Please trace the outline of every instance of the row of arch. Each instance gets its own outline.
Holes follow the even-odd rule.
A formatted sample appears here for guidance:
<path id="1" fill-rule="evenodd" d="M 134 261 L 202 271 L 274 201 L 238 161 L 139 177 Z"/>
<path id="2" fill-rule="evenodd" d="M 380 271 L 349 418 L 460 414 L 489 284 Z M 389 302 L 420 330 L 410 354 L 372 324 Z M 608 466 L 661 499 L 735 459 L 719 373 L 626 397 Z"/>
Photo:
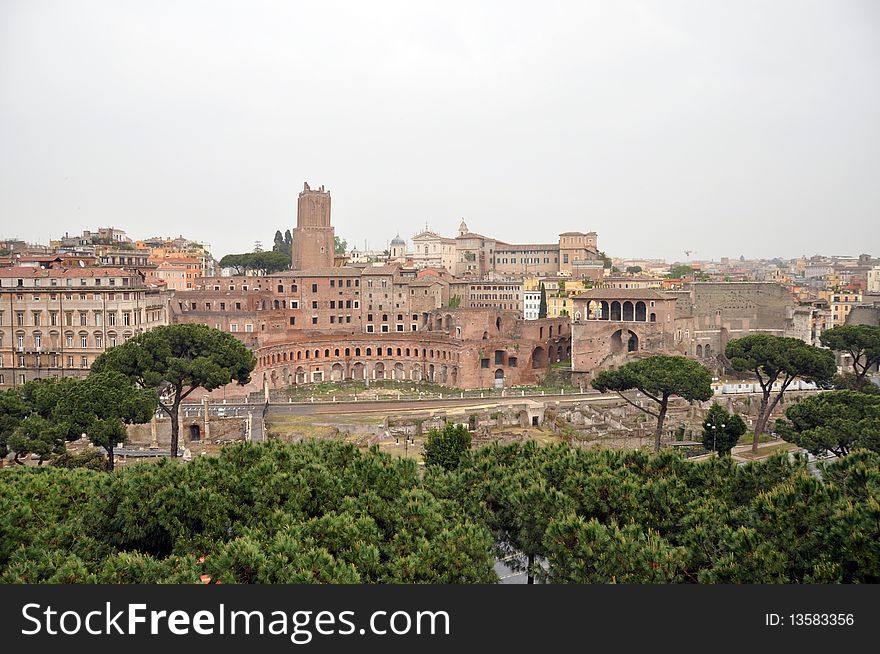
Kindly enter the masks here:
<path id="1" fill-rule="evenodd" d="M 707 344 L 704 346 L 700 344 L 696 344 L 696 356 L 699 358 L 711 358 L 714 353 L 711 348 L 711 344 Z"/>
<path id="2" fill-rule="evenodd" d="M 656 322 L 656 313 L 652 312 L 648 315 L 646 302 L 640 301 L 633 302 L 628 300 L 622 301 L 604 301 L 598 302 L 594 300 L 589 302 L 587 320 L 600 320 L 646 322 Z M 580 312 L 576 312 L 574 320 L 580 320 Z"/>
<path id="3" fill-rule="evenodd" d="M 272 353 L 259 356 L 258 361 L 261 366 L 267 366 L 294 361 L 346 357 L 399 357 L 432 359 L 451 361 L 458 361 L 459 354 L 450 351 L 430 348 L 392 347 L 378 346 L 374 348 L 370 346 L 364 348 L 358 347 L 311 349 L 302 349 Z"/>
<path id="4" fill-rule="evenodd" d="M 438 384 L 455 386 L 458 382 L 459 370 L 457 365 L 436 364 L 408 364 L 400 361 L 394 362 L 381 361 L 373 363 L 363 361 L 347 362 L 336 361 L 319 369 L 310 369 L 302 365 L 294 367 L 286 366 L 279 371 L 275 370 L 264 373 L 264 380 L 271 380 L 274 386 L 280 382 L 286 385 L 295 385 L 328 381 L 342 381 L 351 380 L 355 381 L 370 380 L 425 381 Z"/>
<path id="5" fill-rule="evenodd" d="M 531 367 L 535 369 L 545 368 L 550 363 L 561 362 L 571 357 L 571 347 L 570 343 L 558 343 L 556 344 L 550 344 L 546 349 L 542 346 L 536 346 L 532 352 L 532 360 Z"/>

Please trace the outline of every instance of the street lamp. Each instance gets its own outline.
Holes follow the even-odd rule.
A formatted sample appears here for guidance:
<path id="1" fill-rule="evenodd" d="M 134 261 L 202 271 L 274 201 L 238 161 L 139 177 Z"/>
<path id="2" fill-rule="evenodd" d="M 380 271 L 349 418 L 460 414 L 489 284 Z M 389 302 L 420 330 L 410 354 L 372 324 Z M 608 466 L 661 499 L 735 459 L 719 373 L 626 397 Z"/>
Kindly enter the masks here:
<path id="1" fill-rule="evenodd" d="M 405 450 L 405 457 L 408 457 L 408 447 L 410 444 L 414 444 L 414 436 L 410 436 L 406 435 L 404 440 Z M 396 446 L 401 443 L 398 435 L 395 439 Z"/>
<path id="2" fill-rule="evenodd" d="M 711 427 L 713 436 L 713 451 L 715 451 L 717 457 L 717 449 L 716 445 L 717 437 L 717 431 L 718 427 L 714 424 L 706 423 L 707 428 Z M 727 426 L 723 422 L 720 426 L 722 430 Z"/>

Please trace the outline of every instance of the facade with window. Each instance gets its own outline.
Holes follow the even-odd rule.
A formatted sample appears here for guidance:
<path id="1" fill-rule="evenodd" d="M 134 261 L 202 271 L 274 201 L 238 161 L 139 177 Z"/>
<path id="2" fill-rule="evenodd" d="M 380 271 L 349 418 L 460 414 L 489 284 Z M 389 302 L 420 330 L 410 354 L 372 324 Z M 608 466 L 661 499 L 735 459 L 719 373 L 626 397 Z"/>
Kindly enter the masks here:
<path id="1" fill-rule="evenodd" d="M 96 357 L 107 349 L 158 325 L 168 324 L 168 297 L 164 287 L 145 284 L 141 275 L 136 271 L 117 268 L 55 268 L 14 267 L 0 269 L 0 374 L 3 380 L 0 387 L 8 387 L 39 378 L 85 375 Z"/>

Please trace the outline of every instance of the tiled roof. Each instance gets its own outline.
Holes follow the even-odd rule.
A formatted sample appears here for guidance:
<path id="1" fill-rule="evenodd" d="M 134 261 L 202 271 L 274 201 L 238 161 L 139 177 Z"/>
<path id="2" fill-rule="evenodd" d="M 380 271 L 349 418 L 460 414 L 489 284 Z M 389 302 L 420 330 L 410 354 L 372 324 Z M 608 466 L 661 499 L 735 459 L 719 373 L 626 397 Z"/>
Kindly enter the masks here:
<path id="1" fill-rule="evenodd" d="M 653 289 L 632 289 L 596 288 L 579 293 L 573 297 L 577 299 L 598 300 L 624 300 L 628 299 L 643 300 L 675 300 L 673 296 L 658 291 Z"/>
<path id="2" fill-rule="evenodd" d="M 45 269 L 34 267 L 12 267 L 8 268 L 0 268 L 0 277 L 43 278 L 68 278 L 133 276 L 133 272 L 115 268 L 104 267 L 94 268 L 84 268 L 78 267 Z"/>

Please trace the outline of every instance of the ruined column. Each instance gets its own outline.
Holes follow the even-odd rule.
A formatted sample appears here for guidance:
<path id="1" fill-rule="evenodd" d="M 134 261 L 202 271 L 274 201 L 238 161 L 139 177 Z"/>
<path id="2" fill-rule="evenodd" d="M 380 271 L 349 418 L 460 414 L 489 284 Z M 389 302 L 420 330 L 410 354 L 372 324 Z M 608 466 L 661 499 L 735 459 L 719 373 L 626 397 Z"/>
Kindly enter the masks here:
<path id="1" fill-rule="evenodd" d="M 157 437 L 157 418 L 154 412 L 150 423 L 151 437 L 151 442 L 149 446 L 151 450 L 158 450 L 159 448 Z"/>
<path id="2" fill-rule="evenodd" d="M 206 440 L 210 438 L 210 423 L 209 402 L 209 398 L 207 394 L 203 396 L 204 422 L 204 426 L 205 438 Z"/>

